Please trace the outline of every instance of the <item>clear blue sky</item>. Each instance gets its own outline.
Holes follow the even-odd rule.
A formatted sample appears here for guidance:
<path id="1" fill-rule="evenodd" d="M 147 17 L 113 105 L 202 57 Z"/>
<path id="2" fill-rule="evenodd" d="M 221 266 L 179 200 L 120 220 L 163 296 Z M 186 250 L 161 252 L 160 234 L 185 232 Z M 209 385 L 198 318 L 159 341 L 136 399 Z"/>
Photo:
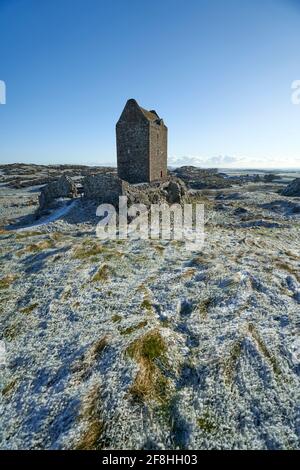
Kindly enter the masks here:
<path id="1" fill-rule="evenodd" d="M 140 104 L 161 114 L 169 128 L 169 163 L 194 163 L 218 166 L 300 166 L 300 107 L 291 104 L 291 83 L 300 78 L 300 1 L 292 0 L 34 0 L 0 0 L 0 79 L 7 83 L 7 105 L 0 105 L 0 162 L 115 164 L 115 124 L 127 99 L 136 98 Z"/>

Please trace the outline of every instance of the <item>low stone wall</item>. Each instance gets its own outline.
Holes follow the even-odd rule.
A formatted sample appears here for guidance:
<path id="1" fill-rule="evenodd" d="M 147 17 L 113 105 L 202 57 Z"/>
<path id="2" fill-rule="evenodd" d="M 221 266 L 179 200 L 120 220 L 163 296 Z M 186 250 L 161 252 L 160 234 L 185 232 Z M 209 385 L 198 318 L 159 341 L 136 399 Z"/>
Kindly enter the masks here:
<path id="1" fill-rule="evenodd" d="M 136 204 L 144 204 L 147 206 L 164 202 L 172 203 L 181 203 L 185 197 L 187 193 L 185 185 L 182 181 L 177 178 L 173 178 L 165 182 L 147 183 L 132 185 L 113 175 L 105 175 L 99 174 L 86 177 L 83 182 L 83 189 L 84 197 L 88 199 L 92 199 L 100 203 L 106 203 L 118 206 L 119 196 L 127 196 L 129 205 Z"/>

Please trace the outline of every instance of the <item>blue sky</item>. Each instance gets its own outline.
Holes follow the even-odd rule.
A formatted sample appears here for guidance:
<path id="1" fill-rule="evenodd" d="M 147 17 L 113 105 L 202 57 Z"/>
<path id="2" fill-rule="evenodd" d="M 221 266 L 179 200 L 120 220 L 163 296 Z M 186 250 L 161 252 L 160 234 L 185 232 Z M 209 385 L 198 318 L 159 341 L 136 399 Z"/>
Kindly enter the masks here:
<path id="1" fill-rule="evenodd" d="M 0 0 L 0 79 L 5 81 L 7 89 L 7 104 L 0 106 L 0 162 L 115 164 L 115 124 L 127 99 L 134 98 L 144 107 L 157 110 L 169 127 L 169 164 L 192 163 L 205 166 L 236 167 L 300 167 L 300 107 L 291 103 L 291 83 L 300 78 L 300 1 L 292 0 L 16 0 Z"/>

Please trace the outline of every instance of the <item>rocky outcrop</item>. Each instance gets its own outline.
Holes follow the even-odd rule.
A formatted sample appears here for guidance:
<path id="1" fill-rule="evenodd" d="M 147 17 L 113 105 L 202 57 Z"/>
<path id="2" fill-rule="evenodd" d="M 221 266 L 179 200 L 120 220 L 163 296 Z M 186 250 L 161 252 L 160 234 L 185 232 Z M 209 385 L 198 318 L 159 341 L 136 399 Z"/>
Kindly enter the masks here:
<path id="1" fill-rule="evenodd" d="M 297 178 L 291 182 L 282 192 L 282 195 L 292 197 L 300 197 L 300 178 Z"/>
<path id="2" fill-rule="evenodd" d="M 64 175 L 55 181 L 49 183 L 45 186 L 42 189 L 39 197 L 39 201 L 40 209 L 43 209 L 51 205 L 55 199 L 62 198 L 72 198 L 77 197 L 77 188 L 75 184 L 72 179 Z"/>
<path id="3" fill-rule="evenodd" d="M 167 202 L 171 204 L 176 203 L 181 203 L 185 197 L 187 193 L 187 189 L 183 181 L 178 178 L 174 179 L 169 182 L 166 188 L 167 196 Z"/>
<path id="4" fill-rule="evenodd" d="M 192 166 L 184 166 L 176 169 L 172 171 L 172 174 L 182 180 L 189 188 L 198 190 L 205 189 L 215 189 L 224 188 L 232 186 L 232 182 L 221 174 L 219 174 L 217 169 L 207 169 L 199 168 Z"/>

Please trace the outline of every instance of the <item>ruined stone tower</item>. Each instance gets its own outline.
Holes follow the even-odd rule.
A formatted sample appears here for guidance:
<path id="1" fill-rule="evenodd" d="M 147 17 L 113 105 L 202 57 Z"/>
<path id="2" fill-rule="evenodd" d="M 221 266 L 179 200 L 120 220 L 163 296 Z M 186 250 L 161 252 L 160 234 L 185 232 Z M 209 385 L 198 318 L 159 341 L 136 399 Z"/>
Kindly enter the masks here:
<path id="1" fill-rule="evenodd" d="M 117 151 L 118 175 L 120 178 L 132 184 L 155 181 L 164 179 L 167 175 L 167 128 L 162 120 L 154 110 L 148 111 L 140 107 L 135 99 L 129 99 L 116 125 Z"/>

